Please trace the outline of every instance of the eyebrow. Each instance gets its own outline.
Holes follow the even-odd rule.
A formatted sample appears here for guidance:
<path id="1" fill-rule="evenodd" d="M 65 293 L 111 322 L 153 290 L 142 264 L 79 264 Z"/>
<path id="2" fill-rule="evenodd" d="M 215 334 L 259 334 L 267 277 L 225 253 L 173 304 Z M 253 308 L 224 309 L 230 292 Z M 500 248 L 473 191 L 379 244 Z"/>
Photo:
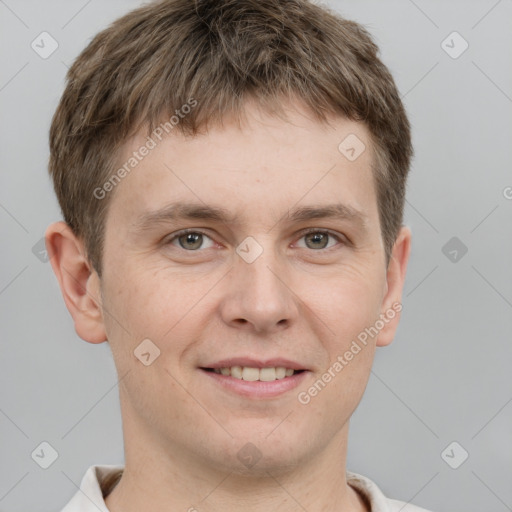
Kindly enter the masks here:
<path id="1" fill-rule="evenodd" d="M 135 222 L 133 226 L 137 232 L 146 230 L 156 225 L 178 220 L 206 220 L 229 224 L 235 223 L 238 216 L 225 208 L 199 204 L 178 202 L 166 206 L 160 209 L 143 213 Z M 276 224 L 283 220 L 290 222 L 299 222 L 316 219 L 331 219 L 354 222 L 363 231 L 367 226 L 368 218 L 364 213 L 351 206 L 339 203 L 325 205 L 298 207 L 288 211 Z"/>

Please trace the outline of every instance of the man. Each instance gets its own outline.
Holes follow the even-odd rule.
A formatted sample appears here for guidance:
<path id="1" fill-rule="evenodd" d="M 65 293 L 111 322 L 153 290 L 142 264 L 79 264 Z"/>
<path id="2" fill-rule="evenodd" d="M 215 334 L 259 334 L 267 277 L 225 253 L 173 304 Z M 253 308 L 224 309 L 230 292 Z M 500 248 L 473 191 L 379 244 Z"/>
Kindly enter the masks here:
<path id="1" fill-rule="evenodd" d="M 52 122 L 50 171 L 65 220 L 50 225 L 45 236 L 52 264 L 79 337 L 91 343 L 109 342 L 118 373 L 125 449 L 125 466 L 90 466 L 76 495 L 63 511 L 212 511 L 216 510 L 362 512 L 420 511 L 424 509 L 385 497 L 373 481 L 345 470 L 349 421 L 366 387 L 376 347 L 392 342 L 400 316 L 402 291 L 410 249 L 411 232 L 401 224 L 406 180 L 412 152 L 409 124 L 392 77 L 377 56 L 377 48 L 364 28 L 305 0 L 230 0 L 214 1 L 166 0 L 136 9 L 96 36 L 69 70 L 67 86 Z"/>

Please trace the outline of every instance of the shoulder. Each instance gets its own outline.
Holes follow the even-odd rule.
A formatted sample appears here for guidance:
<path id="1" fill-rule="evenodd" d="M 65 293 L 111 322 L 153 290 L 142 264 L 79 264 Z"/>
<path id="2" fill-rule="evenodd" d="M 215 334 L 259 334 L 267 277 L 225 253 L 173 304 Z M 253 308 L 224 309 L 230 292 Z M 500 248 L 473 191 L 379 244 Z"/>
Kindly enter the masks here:
<path id="1" fill-rule="evenodd" d="M 367 477 L 359 474 L 346 471 L 347 483 L 361 494 L 369 505 L 371 512 L 430 512 L 430 511 L 412 504 L 398 500 L 387 498 L 383 493 L 376 483 Z"/>
<path id="2" fill-rule="evenodd" d="M 88 468 L 81 481 L 79 489 L 60 512 L 109 512 L 104 501 L 104 497 L 109 490 L 117 483 L 124 468 L 122 465 L 93 465 Z"/>

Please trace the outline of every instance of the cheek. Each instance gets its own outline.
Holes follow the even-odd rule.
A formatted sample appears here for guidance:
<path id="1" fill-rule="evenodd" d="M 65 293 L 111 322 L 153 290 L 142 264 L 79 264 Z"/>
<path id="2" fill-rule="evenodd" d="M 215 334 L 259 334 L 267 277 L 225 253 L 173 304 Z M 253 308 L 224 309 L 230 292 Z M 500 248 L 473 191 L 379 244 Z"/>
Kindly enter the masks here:
<path id="1" fill-rule="evenodd" d="M 104 300 L 107 335 L 114 348 L 117 344 L 124 353 L 131 353 L 143 339 L 149 338 L 163 351 L 171 342 L 174 351 L 180 352 L 180 339 L 185 345 L 186 337 L 181 335 L 184 329 L 188 332 L 193 331 L 195 325 L 200 325 L 200 321 L 193 321 L 198 312 L 195 307 L 213 284 L 204 275 L 202 280 L 196 275 L 178 275 L 141 265 L 112 266 L 105 276 Z"/>
<path id="2" fill-rule="evenodd" d="M 327 354 L 323 369 L 316 375 L 314 381 L 308 383 L 308 387 L 301 389 L 302 394 L 298 397 L 301 404 L 316 416 L 329 418 L 329 428 L 333 436 L 337 428 L 347 421 L 361 400 L 369 378 L 374 356 L 376 338 L 369 336 L 365 330 L 374 324 L 380 313 L 380 301 L 374 285 L 368 282 L 354 281 L 338 281 L 336 286 L 331 288 L 322 295 L 316 294 L 316 313 L 322 320 L 322 333 L 317 333 Z"/>
<path id="3" fill-rule="evenodd" d="M 383 279 L 377 270 L 367 268 L 362 271 L 357 270 L 345 271 L 336 278 L 323 281 L 321 288 L 313 287 L 308 296 L 308 305 L 322 321 L 315 324 L 320 328 L 316 334 L 321 341 L 327 355 L 322 370 L 317 376 L 313 388 L 305 389 L 304 400 L 310 399 L 316 412 L 320 414 L 327 414 L 332 418 L 337 418 L 333 424 L 340 424 L 346 421 L 361 399 L 369 377 L 374 357 L 376 337 L 368 335 L 366 329 L 373 325 L 379 317 L 382 295 Z"/>
<path id="4" fill-rule="evenodd" d="M 126 265 L 105 265 L 103 281 L 104 314 L 107 336 L 113 351 L 117 352 L 121 356 L 119 352 L 130 353 L 145 338 L 152 339 L 155 335 L 155 317 L 161 317 L 160 313 L 153 303 L 154 297 L 160 295 L 161 290 L 155 290 L 154 285 L 144 278 L 140 270 L 130 268 Z"/>
<path id="5" fill-rule="evenodd" d="M 345 345 L 357 337 L 360 332 L 374 323 L 379 316 L 382 301 L 384 284 L 383 277 L 371 269 L 364 271 L 348 271 L 344 269 L 339 276 L 324 280 L 314 286 L 310 286 L 302 290 L 302 297 L 307 297 L 307 303 L 311 310 L 315 312 L 322 321 L 328 334 L 327 339 L 330 348 L 329 352 L 344 349 Z"/>

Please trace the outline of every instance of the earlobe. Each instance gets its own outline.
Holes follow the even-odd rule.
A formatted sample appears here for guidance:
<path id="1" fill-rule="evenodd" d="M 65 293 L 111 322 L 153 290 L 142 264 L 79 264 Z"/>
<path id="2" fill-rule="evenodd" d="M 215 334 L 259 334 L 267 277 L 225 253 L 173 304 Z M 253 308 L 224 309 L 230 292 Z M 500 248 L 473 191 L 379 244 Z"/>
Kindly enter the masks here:
<path id="1" fill-rule="evenodd" d="M 400 318 L 400 313 L 402 309 L 402 294 L 411 247 L 411 230 L 407 227 L 402 225 L 394 245 L 387 270 L 386 281 L 386 292 L 382 304 L 381 316 L 384 326 L 379 333 L 376 344 L 378 346 L 387 346 L 392 342 L 396 332 Z"/>
<path id="2" fill-rule="evenodd" d="M 73 319 L 77 334 L 83 339 L 91 343 L 100 343 L 107 340 L 103 319 L 101 303 L 100 282 L 98 275 L 87 260 L 84 247 L 82 241 L 78 239 L 71 229 L 66 223 L 61 221 L 51 224 L 47 229 L 45 235 L 47 249 L 51 264 L 58 281 L 66 305 Z"/>

